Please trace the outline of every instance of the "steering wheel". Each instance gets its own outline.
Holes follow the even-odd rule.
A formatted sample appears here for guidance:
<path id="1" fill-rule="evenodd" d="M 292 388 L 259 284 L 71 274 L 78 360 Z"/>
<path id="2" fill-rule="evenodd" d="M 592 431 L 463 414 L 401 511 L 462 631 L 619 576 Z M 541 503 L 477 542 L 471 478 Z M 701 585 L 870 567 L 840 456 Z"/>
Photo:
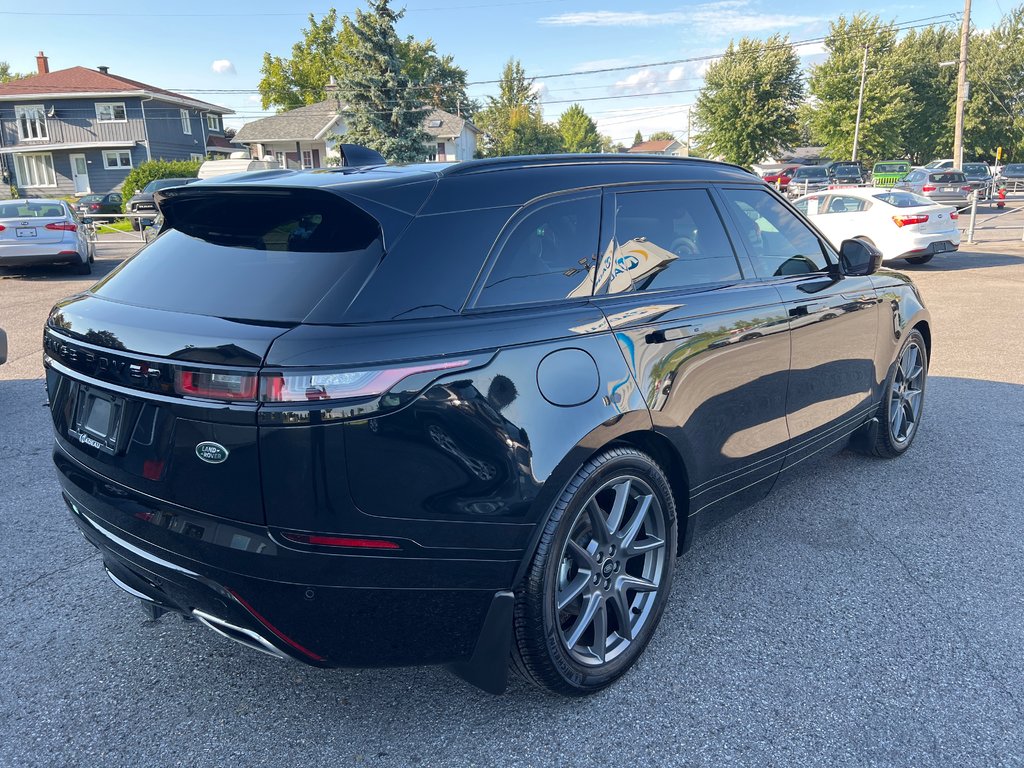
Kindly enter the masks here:
<path id="1" fill-rule="evenodd" d="M 679 256 L 688 255 L 694 255 L 698 253 L 696 245 L 692 239 L 684 236 L 680 236 L 673 240 L 670 246 L 670 251 Z"/>
<path id="2" fill-rule="evenodd" d="M 774 274 L 778 276 L 785 275 L 809 274 L 818 271 L 818 267 L 814 261 L 806 256 L 798 254 L 790 257 L 784 261 Z"/>

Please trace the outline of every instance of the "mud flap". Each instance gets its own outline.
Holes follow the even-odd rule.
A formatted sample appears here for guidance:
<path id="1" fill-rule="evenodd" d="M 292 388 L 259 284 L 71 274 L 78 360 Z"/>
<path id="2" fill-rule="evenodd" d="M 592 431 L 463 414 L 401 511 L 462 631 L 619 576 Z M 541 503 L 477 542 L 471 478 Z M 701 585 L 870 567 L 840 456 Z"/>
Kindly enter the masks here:
<path id="1" fill-rule="evenodd" d="M 499 591 L 494 595 L 472 655 L 468 661 L 449 664 L 448 669 L 463 680 L 491 694 L 503 694 L 507 688 L 509 659 L 511 646 L 515 597 L 512 591 Z"/>

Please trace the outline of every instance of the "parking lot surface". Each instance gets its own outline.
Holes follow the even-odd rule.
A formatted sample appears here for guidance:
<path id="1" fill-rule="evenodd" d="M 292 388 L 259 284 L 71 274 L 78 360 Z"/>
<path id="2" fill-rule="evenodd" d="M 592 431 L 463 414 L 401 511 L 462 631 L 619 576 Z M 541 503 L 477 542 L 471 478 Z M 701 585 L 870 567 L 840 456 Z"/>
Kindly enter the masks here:
<path id="1" fill-rule="evenodd" d="M 0 276 L 0 325 L 10 333 L 10 361 L 0 369 L 0 766 L 339 766 L 747 765 L 1018 766 L 1024 762 L 1024 251 L 1017 233 L 982 232 L 984 243 L 910 269 L 933 314 L 934 350 L 922 428 L 910 453 L 891 463 L 845 452 L 793 478 L 766 500 L 714 529 L 679 560 L 675 584 L 660 630 L 638 666 L 612 689 L 585 700 L 558 699 L 515 681 L 504 697 L 489 697 L 437 668 L 323 671 L 263 657 L 171 615 L 153 623 L 105 577 L 97 555 L 67 517 L 50 462 L 50 426 L 41 379 L 41 329 L 51 303 L 91 282 L 54 268 Z M 126 247 L 104 244 L 99 251 L 98 277 L 126 256 Z"/>

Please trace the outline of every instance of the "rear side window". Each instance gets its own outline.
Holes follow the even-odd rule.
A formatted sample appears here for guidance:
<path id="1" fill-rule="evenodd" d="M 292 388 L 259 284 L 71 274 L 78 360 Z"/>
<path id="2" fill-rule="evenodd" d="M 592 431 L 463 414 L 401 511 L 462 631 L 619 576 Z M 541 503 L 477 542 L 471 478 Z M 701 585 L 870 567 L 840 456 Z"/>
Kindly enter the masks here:
<path id="1" fill-rule="evenodd" d="M 727 188 L 722 190 L 723 196 L 731 207 L 733 216 L 759 276 L 768 277 L 806 274 L 825 270 L 829 266 L 818 238 L 792 212 L 765 190 Z"/>
<path id="2" fill-rule="evenodd" d="M 382 254 L 380 227 L 371 216 L 334 194 L 307 190 L 274 190 L 244 191 L 212 190 L 172 197 L 162 204 L 168 230 L 92 289 L 97 295 L 110 299 L 165 310 L 271 323 L 300 323 L 330 290 L 340 315 Z M 338 283 L 350 284 L 348 301 L 338 298 Z"/>
<path id="3" fill-rule="evenodd" d="M 558 200 L 540 204 L 521 217 L 504 239 L 496 260 L 475 303 L 477 307 L 493 307 L 591 296 L 593 287 L 593 271 L 596 261 L 600 221 L 600 195 Z"/>
<path id="4" fill-rule="evenodd" d="M 825 214 L 841 214 L 865 211 L 871 207 L 871 203 L 865 199 L 849 195 L 830 195 L 824 200 L 824 205 L 820 207 L 818 213 Z"/>
<path id="5" fill-rule="evenodd" d="M 608 292 L 616 293 L 632 290 L 654 290 L 693 287 L 742 279 L 739 266 L 721 220 L 706 190 L 702 189 L 667 189 L 616 194 L 615 232 L 616 250 Z"/>

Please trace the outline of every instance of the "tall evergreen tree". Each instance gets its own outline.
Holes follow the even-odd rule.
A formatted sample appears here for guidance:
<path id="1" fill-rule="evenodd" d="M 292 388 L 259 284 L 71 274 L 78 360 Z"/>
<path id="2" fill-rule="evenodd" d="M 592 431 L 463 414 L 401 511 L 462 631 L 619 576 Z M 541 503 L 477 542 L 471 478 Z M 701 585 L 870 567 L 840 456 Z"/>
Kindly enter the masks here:
<path id="1" fill-rule="evenodd" d="M 347 128 L 344 135 L 345 141 L 364 145 L 376 150 L 391 162 L 413 162 L 425 159 L 427 135 L 422 127 L 424 105 L 404 71 L 400 53 L 401 42 L 395 31 L 395 23 L 404 16 L 404 11 L 395 12 L 390 6 L 390 0 L 369 0 L 367 12 L 357 10 L 352 24 L 353 44 L 345 53 L 347 61 L 344 76 L 339 82 L 339 95 Z"/>
<path id="2" fill-rule="evenodd" d="M 786 147 L 793 146 L 799 139 L 797 109 L 804 96 L 798 58 L 787 37 L 774 35 L 764 40 L 741 38 L 738 43 L 731 42 L 722 58 L 710 65 L 705 76 L 705 82 L 693 109 L 693 119 L 697 129 L 696 143 L 702 155 L 721 157 L 730 162 L 746 166 L 756 163 Z"/>
<path id="3" fill-rule="evenodd" d="M 636 146 L 644 142 L 643 136 L 640 130 L 637 130 L 636 134 L 635 134 L 632 146 Z"/>
<path id="4" fill-rule="evenodd" d="M 578 104 L 574 104 L 561 114 L 558 124 L 558 130 L 561 136 L 564 151 L 570 153 L 593 153 L 600 152 L 602 147 L 602 139 L 598 132 L 595 122 L 586 113 L 583 107 Z"/>
<path id="5" fill-rule="evenodd" d="M 842 17 L 830 23 L 830 31 L 825 41 L 828 59 L 811 69 L 809 88 L 815 100 L 810 120 L 813 139 L 823 144 L 829 157 L 839 159 L 850 158 L 852 154 L 863 56 L 867 46 L 868 64 L 858 142 L 858 159 L 873 160 L 884 159 L 899 150 L 911 117 L 911 91 L 901 76 L 895 29 L 893 23 L 884 23 L 876 16 L 858 14 L 850 18 Z"/>
<path id="6" fill-rule="evenodd" d="M 489 157 L 528 154 L 549 154 L 561 151 L 562 141 L 557 129 L 543 121 L 538 97 L 527 78 L 520 62 L 511 58 L 505 65 L 499 85 L 498 97 L 488 97 L 488 106 L 476 115 L 474 122 L 486 134 L 481 154 Z"/>

